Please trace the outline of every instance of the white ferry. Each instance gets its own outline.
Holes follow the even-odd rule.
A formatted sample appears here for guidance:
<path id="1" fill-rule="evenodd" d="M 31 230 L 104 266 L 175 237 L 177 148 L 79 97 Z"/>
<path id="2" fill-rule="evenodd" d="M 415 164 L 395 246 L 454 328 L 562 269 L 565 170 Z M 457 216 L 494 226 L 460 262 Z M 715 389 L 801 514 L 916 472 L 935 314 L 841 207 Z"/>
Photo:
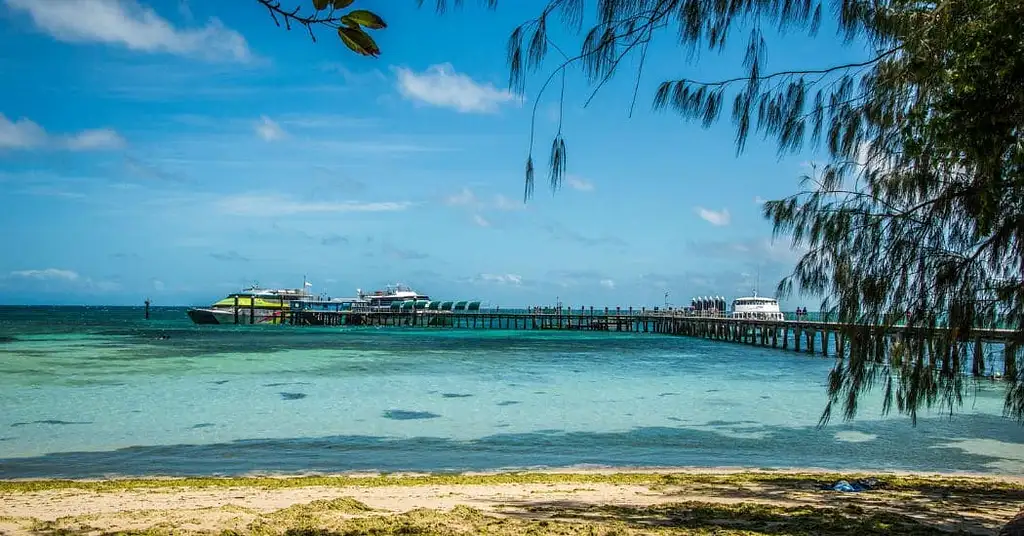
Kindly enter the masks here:
<path id="1" fill-rule="evenodd" d="M 771 320 L 780 321 L 785 319 L 784 315 L 781 311 L 777 300 L 773 298 L 758 296 L 755 290 L 752 296 L 738 298 L 733 301 L 733 309 L 731 318 L 758 320 Z"/>

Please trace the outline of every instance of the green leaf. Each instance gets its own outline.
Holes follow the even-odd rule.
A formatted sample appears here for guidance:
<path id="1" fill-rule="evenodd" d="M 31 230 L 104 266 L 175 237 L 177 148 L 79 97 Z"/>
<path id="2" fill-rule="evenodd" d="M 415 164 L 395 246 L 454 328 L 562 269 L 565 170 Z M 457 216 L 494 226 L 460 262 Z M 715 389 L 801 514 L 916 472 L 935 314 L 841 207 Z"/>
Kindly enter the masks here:
<path id="1" fill-rule="evenodd" d="M 314 9 L 318 11 L 326 9 L 329 3 L 329 0 L 313 0 L 313 5 Z"/>
<path id="2" fill-rule="evenodd" d="M 350 19 L 365 27 L 372 29 L 381 29 L 386 28 L 387 25 L 383 19 L 377 15 L 367 10 L 354 10 L 346 15 L 345 17 Z"/>
<path id="3" fill-rule="evenodd" d="M 358 54 L 375 57 L 379 56 L 380 51 L 374 40 L 360 28 L 340 27 L 338 31 L 339 36 L 345 45 Z"/>
<path id="4" fill-rule="evenodd" d="M 352 4 L 354 0 L 334 0 L 333 5 L 334 9 L 342 9 L 347 7 Z"/>
<path id="5" fill-rule="evenodd" d="M 346 26 L 352 28 L 358 28 L 360 27 L 359 23 L 348 15 L 346 15 L 341 17 L 340 22 Z"/>

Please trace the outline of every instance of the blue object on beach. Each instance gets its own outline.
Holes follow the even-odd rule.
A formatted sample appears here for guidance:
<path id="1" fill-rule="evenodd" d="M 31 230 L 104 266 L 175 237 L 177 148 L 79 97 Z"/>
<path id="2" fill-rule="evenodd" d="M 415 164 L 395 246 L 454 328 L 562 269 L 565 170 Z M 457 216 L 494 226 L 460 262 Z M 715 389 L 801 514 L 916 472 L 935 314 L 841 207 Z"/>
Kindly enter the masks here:
<path id="1" fill-rule="evenodd" d="M 845 480 L 840 480 L 834 485 L 832 489 L 836 491 L 847 492 L 858 492 L 863 490 L 864 488 L 858 485 L 852 485 Z"/>

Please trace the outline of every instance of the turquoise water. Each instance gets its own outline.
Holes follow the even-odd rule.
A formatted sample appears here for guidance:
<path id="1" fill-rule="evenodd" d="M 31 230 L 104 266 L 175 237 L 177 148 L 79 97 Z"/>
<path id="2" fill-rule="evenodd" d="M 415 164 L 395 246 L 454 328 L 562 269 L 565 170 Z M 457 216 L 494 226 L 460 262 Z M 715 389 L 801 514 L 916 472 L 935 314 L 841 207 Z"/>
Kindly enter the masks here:
<path id="1" fill-rule="evenodd" d="M 181 309 L 156 309 L 148 322 L 137 308 L 0 308 L 0 477 L 92 477 L 112 475 L 156 475 L 331 472 L 362 470 L 479 470 L 580 465 L 802 467 L 1024 473 L 1024 428 L 1001 416 L 1003 391 L 996 385 L 981 385 L 955 416 L 928 414 L 914 427 L 903 417 L 881 418 L 878 397 L 866 399 L 857 422 L 815 427 L 824 403 L 824 382 L 832 360 L 775 350 L 663 335 L 536 331 L 435 330 L 406 328 L 299 328 L 288 326 L 194 326 Z"/>

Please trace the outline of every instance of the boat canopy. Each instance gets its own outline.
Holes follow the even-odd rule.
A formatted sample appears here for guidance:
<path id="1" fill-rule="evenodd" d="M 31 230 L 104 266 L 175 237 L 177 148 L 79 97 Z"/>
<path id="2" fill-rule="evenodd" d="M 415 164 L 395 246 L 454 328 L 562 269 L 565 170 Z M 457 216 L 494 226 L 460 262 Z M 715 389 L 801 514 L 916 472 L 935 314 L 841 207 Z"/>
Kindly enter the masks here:
<path id="1" fill-rule="evenodd" d="M 467 303 L 466 301 L 459 301 L 454 304 L 453 310 L 457 311 L 461 311 L 466 309 Z"/>
<path id="2" fill-rule="evenodd" d="M 390 308 L 393 311 L 397 311 L 401 309 L 402 305 L 403 302 L 396 301 L 391 303 Z"/>
<path id="3" fill-rule="evenodd" d="M 401 310 L 403 311 L 412 310 L 415 304 L 415 300 L 406 300 L 401 303 Z"/>
<path id="4" fill-rule="evenodd" d="M 425 309 L 428 307 L 431 302 L 428 300 L 416 300 L 415 299 L 414 304 L 415 309 Z"/>
<path id="5" fill-rule="evenodd" d="M 451 311 L 453 306 L 453 302 L 451 301 L 446 301 L 441 304 L 440 310 L 447 311 Z"/>
<path id="6" fill-rule="evenodd" d="M 472 311 L 479 311 L 480 309 L 481 302 L 478 301 L 468 302 L 467 310 Z"/>
<path id="7" fill-rule="evenodd" d="M 431 301 L 427 303 L 426 309 L 431 310 L 437 310 L 440 308 L 441 302 L 439 301 Z"/>

